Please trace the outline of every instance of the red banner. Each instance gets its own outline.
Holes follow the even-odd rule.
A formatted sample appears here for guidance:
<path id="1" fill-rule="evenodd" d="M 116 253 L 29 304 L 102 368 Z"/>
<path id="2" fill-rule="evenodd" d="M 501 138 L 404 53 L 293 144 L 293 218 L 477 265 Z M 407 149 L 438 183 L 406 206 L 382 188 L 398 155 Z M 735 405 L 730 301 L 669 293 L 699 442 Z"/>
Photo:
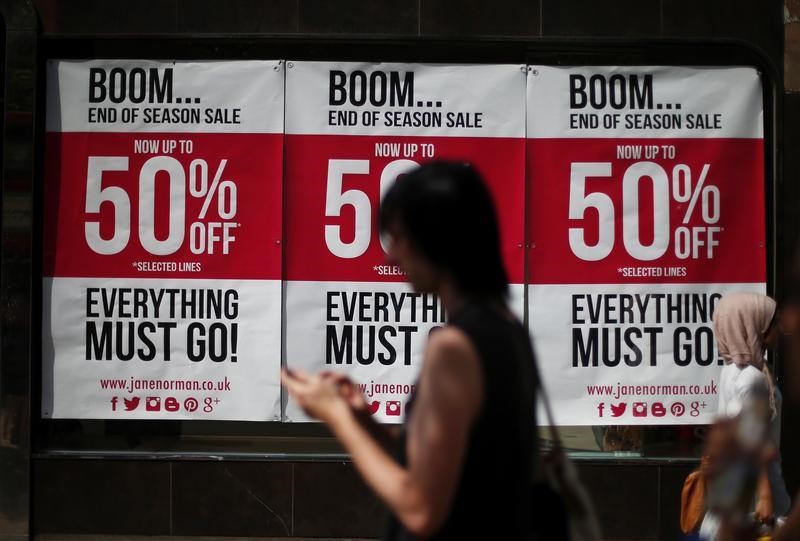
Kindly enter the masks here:
<path id="1" fill-rule="evenodd" d="M 321 281 L 404 282 L 406 278 L 396 270 L 388 267 L 376 227 L 381 188 L 394 180 L 399 173 L 433 158 L 470 161 L 485 177 L 499 211 L 503 256 L 512 282 L 521 283 L 523 279 L 523 233 L 524 199 L 520 171 L 524 170 L 524 143 L 523 139 L 491 138 L 483 139 L 361 136 L 289 135 L 286 154 L 288 177 L 286 185 L 287 279 Z"/>
<path id="2" fill-rule="evenodd" d="M 735 283 L 764 281 L 766 260 L 763 182 L 763 141 L 754 139 L 529 139 L 528 144 L 532 243 L 531 276 L 535 284 L 584 283 Z"/>
<path id="3" fill-rule="evenodd" d="M 274 159 L 282 153 L 283 137 L 279 134 L 220 134 L 48 133 L 46 138 L 45 191 L 44 225 L 45 229 L 44 275 L 49 276 L 76 277 L 105 277 L 281 279 L 281 215 L 278 207 L 268 202 L 281 202 L 281 162 Z"/>

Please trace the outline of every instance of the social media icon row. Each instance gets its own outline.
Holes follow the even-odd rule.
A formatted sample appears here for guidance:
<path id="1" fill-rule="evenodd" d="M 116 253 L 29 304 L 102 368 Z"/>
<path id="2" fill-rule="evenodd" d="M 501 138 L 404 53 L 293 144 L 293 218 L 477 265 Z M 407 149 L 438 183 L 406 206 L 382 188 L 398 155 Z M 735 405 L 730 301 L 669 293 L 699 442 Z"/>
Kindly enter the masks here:
<path id="1" fill-rule="evenodd" d="M 634 417 L 646 417 L 650 416 L 658 418 L 666 416 L 667 410 L 663 403 L 659 402 L 655 402 L 651 404 L 648 411 L 648 404 L 644 402 L 633 402 L 631 409 L 631 415 Z M 628 403 L 624 402 L 616 404 L 612 403 L 608 404 L 610 411 L 610 416 L 615 418 L 623 416 L 628 409 Z M 675 417 L 679 417 L 683 416 L 686 410 L 685 405 L 680 402 L 674 402 L 670 407 L 670 413 Z M 606 403 L 600 403 L 597 407 L 599 417 L 604 418 Z"/>
<path id="2" fill-rule="evenodd" d="M 385 414 L 388 416 L 400 416 L 402 408 L 400 401 L 386 401 L 385 406 Z M 368 404 L 368 408 L 370 415 L 374 415 L 380 410 L 381 402 L 376 400 Z"/>
<path id="3" fill-rule="evenodd" d="M 174 397 L 167 397 L 162 401 L 161 397 L 146 397 L 144 409 L 149 412 L 167 411 L 172 412 L 178 411 L 181 407 L 181 403 Z M 138 409 L 141 403 L 141 398 L 137 396 L 129 398 L 123 397 L 124 411 L 134 411 Z M 199 406 L 198 400 L 190 396 L 183 401 L 183 408 L 189 412 L 193 412 L 197 410 Z M 111 407 L 112 411 L 118 411 L 119 397 L 115 396 L 111 398 Z"/>

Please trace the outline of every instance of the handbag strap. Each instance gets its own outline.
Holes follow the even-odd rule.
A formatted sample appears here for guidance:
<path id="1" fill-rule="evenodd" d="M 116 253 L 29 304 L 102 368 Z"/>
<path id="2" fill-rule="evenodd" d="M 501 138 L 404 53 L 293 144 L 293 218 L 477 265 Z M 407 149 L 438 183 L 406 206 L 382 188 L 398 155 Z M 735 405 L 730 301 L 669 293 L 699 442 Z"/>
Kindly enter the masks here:
<path id="1" fill-rule="evenodd" d="M 527 346 L 530 355 L 534 380 L 534 389 L 535 393 L 541 396 L 541 402 L 543 403 L 548 424 L 549 433 L 555 449 L 563 449 L 563 444 L 557 430 L 550 401 L 538 368 L 538 363 L 530 338 L 526 332 Z M 534 417 L 534 426 L 536 426 L 536 420 Z"/>
<path id="2" fill-rule="evenodd" d="M 563 444 L 557 430 L 550 402 L 541 377 L 539 372 L 537 360 L 533 347 L 529 333 L 524 327 L 520 326 L 521 332 L 519 336 L 523 339 L 513 341 L 517 347 L 522 346 L 526 351 L 530 359 L 533 378 L 533 389 L 535 395 L 540 395 L 544 406 L 550 435 L 554 449 L 559 450 L 563 449 Z M 534 412 L 533 420 L 534 440 L 538 437 L 535 432 L 537 425 L 537 420 Z"/>

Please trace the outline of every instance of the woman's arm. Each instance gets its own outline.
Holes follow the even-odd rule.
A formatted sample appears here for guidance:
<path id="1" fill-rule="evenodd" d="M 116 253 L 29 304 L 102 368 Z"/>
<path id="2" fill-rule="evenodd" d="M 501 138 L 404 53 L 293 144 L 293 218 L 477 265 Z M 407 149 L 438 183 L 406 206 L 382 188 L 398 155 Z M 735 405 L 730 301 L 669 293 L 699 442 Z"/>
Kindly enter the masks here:
<path id="1" fill-rule="evenodd" d="M 367 483 L 386 504 L 405 527 L 416 536 L 427 537 L 437 531 L 446 518 L 454 497 L 464 460 L 471 426 L 478 413 L 483 397 L 483 380 L 477 352 L 463 332 L 450 326 L 430 336 L 426 350 L 421 381 L 412 415 L 408 422 L 407 448 L 407 467 L 399 465 L 362 424 L 331 382 L 317 376 L 284 377 L 284 382 L 292 394 L 308 412 L 326 422 L 351 456 L 354 464 Z"/>
<path id="2" fill-rule="evenodd" d="M 755 517 L 757 521 L 764 523 L 768 523 L 774 520 L 773 502 L 768 470 L 768 465 L 764 465 L 761 469 L 756 490 L 756 496 Z"/>
<path id="3" fill-rule="evenodd" d="M 420 386 L 414 409 L 408 423 L 408 435 L 406 450 L 410 477 L 423 496 L 426 510 L 423 530 L 431 533 L 437 530 L 447 517 L 455 495 L 466 455 L 471 428 L 480 411 L 484 398 L 483 374 L 478 354 L 468 337 L 459 328 L 445 327 L 430 337 Z"/>

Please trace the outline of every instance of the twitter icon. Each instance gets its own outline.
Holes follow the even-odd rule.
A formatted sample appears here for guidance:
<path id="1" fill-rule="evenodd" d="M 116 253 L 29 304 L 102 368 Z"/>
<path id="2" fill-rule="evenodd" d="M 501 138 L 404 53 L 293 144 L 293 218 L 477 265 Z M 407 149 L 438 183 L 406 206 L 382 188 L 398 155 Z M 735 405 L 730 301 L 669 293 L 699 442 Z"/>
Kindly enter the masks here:
<path id="1" fill-rule="evenodd" d="M 627 403 L 622 402 L 616 405 L 612 403 L 610 406 L 611 412 L 613 417 L 618 417 L 622 416 L 625 412 L 627 408 Z"/>
<path id="2" fill-rule="evenodd" d="M 124 397 L 124 405 L 126 411 L 132 411 L 138 408 L 140 402 L 140 398 L 136 396 L 130 399 Z"/>

